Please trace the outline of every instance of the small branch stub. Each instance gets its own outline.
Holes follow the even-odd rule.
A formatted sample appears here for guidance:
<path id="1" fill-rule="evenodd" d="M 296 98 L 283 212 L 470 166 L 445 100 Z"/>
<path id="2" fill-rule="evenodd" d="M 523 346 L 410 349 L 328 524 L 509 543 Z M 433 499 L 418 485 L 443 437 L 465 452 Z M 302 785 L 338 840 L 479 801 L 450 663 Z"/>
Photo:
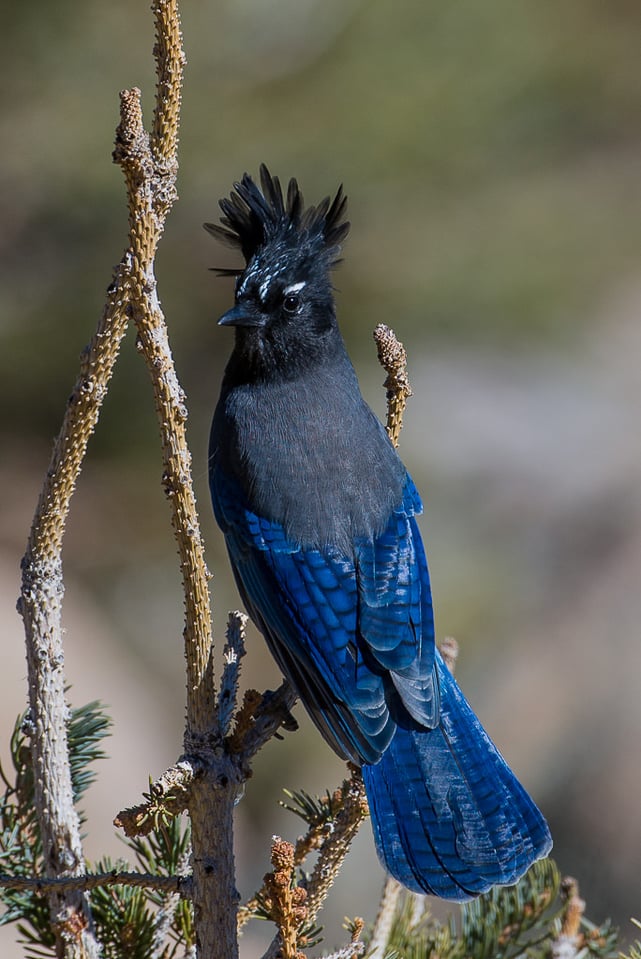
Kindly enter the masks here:
<path id="1" fill-rule="evenodd" d="M 412 394 L 407 371 L 407 355 L 402 343 L 398 340 L 393 330 L 384 324 L 378 324 L 373 333 L 374 339 L 376 343 L 379 361 L 387 373 L 387 377 L 384 383 L 387 393 L 387 431 L 394 447 L 398 447 L 404 412 L 408 399 Z"/>
<path id="2" fill-rule="evenodd" d="M 560 893 L 564 903 L 560 935 L 551 943 L 551 953 L 552 959 L 574 959 L 578 956 L 582 946 L 581 923 L 585 909 L 585 901 L 579 896 L 579 888 L 577 880 L 571 877 L 564 877 L 561 883 Z"/>
<path id="3" fill-rule="evenodd" d="M 194 764 L 183 759 L 170 768 L 160 777 L 152 783 L 146 796 L 146 802 L 120 811 L 114 819 L 114 825 L 118 828 L 122 828 L 127 837 L 144 836 L 156 828 L 163 817 L 180 815 L 188 806 L 189 790 L 195 774 Z"/>

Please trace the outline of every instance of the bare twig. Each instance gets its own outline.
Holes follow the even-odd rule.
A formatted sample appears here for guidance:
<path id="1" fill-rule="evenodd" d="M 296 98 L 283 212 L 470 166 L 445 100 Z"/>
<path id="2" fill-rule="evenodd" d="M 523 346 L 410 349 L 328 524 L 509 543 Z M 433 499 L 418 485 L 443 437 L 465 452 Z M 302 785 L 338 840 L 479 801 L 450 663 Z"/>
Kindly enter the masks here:
<path id="1" fill-rule="evenodd" d="M 172 77 L 176 88 L 172 95 L 157 101 L 154 122 L 156 134 L 150 138 L 143 128 L 139 89 L 135 88 L 121 93 L 121 120 L 118 128 L 114 159 L 122 168 L 127 186 L 130 217 L 130 241 L 134 265 L 129 285 L 131 307 L 138 333 L 138 345 L 147 363 L 151 377 L 160 432 L 163 457 L 163 484 L 170 504 L 172 523 L 179 551 L 185 596 L 185 623 L 184 634 L 187 665 L 187 725 L 189 737 L 201 741 L 206 739 L 212 728 L 211 697 L 212 693 L 211 656 L 212 631 L 208 584 L 209 575 L 206 567 L 191 479 L 191 457 L 186 440 L 186 417 L 185 398 L 177 378 L 169 345 L 165 320 L 159 303 L 154 268 L 154 259 L 168 210 L 175 196 L 175 177 L 177 166 L 175 134 L 172 154 L 166 145 L 159 147 L 159 131 L 177 129 L 183 56 L 176 0 L 156 0 L 153 5 L 156 22 L 156 50 L 172 62 L 159 64 L 159 94 L 166 90 L 167 77 Z"/>
<path id="2" fill-rule="evenodd" d="M 248 619 L 247 615 L 239 611 L 233 611 L 228 614 L 226 638 L 226 644 L 223 652 L 224 664 L 217 705 L 218 723 L 221 737 L 228 734 L 238 696 L 238 686 L 240 671 L 240 663 L 245 653 L 245 630 Z"/>
<path id="3" fill-rule="evenodd" d="M 296 693 L 288 682 L 284 681 L 276 691 L 268 691 L 261 695 L 252 690 L 248 691 L 244 702 L 236 716 L 236 725 L 229 739 L 229 748 L 232 753 L 241 754 L 243 765 L 247 766 L 249 761 L 281 727 L 289 731 L 294 731 L 298 728 L 297 723 L 290 711 L 296 700 Z"/>
<path id="4" fill-rule="evenodd" d="M 122 886 L 150 888 L 167 893 L 175 893 L 187 899 L 190 894 L 191 880 L 190 876 L 174 875 L 163 875 L 115 870 L 105 873 L 86 873 L 82 876 L 65 878 L 44 878 L 0 875 L 0 887 L 18 891 L 31 891 L 42 893 L 53 890 L 59 893 L 70 891 L 88 891 L 92 889 L 121 885 Z"/>
<path id="5" fill-rule="evenodd" d="M 379 361 L 388 374 L 384 383 L 387 393 L 387 432 L 394 446 L 398 447 L 404 412 L 408 397 L 412 395 L 407 372 L 407 358 L 405 349 L 392 330 L 384 324 L 379 324 L 375 329 L 373 334 L 377 347 Z"/>
<path id="6" fill-rule="evenodd" d="M 81 370 L 66 411 L 36 512 L 22 565 L 23 575 L 19 609 L 25 623 L 30 701 L 29 728 L 34 769 L 35 799 L 44 851 L 44 865 L 48 878 L 82 876 L 85 871 L 77 814 L 74 810 L 66 731 L 61 610 L 63 592 L 61 548 L 71 498 L 86 451 L 88 440 L 94 429 L 126 328 L 132 290 L 138 287 L 142 268 L 150 262 L 140 255 L 140 246 L 133 241 L 115 273 L 97 332 L 82 358 Z M 135 154 L 141 162 L 128 168 L 129 203 L 131 223 L 137 220 L 146 253 L 154 249 L 175 194 L 177 123 L 183 58 L 175 3 L 154 2 L 157 32 L 158 85 L 152 149 L 158 162 L 150 164 L 151 152 L 145 150 L 137 93 L 123 94 L 123 110 L 116 152 L 119 162 Z M 77 888 L 54 887 L 49 899 L 58 955 L 73 959 L 96 956 L 99 950 L 91 931 L 91 917 L 86 896 Z M 149 230 L 149 221 L 138 217 L 140 196 L 144 196 L 153 211 L 153 228 Z"/>

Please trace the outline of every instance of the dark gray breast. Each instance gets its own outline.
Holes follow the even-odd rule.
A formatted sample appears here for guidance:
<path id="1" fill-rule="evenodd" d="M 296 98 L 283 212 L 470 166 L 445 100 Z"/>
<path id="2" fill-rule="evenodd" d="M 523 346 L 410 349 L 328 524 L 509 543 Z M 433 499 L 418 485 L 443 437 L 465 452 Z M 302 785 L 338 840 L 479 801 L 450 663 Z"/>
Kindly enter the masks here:
<path id="1" fill-rule="evenodd" d="M 210 451 L 213 466 L 236 478 L 250 506 L 258 514 L 283 525 L 289 538 L 304 545 L 320 547 L 332 545 L 349 555 L 355 536 L 373 536 L 385 527 L 391 510 L 401 502 L 406 473 L 381 424 L 362 398 L 352 365 L 346 355 L 343 362 L 311 370 L 293 381 L 252 383 L 224 388 L 212 424 Z"/>

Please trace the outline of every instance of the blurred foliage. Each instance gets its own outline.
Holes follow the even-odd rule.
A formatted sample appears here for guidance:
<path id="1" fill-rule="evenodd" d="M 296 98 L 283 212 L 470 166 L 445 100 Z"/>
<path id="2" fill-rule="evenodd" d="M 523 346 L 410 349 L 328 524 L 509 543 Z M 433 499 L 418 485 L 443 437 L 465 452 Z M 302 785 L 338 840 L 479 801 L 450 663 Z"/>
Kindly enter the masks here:
<path id="1" fill-rule="evenodd" d="M 232 295 L 230 285 L 206 275 L 206 266 L 230 264 L 232 253 L 213 246 L 199 228 L 236 177 L 265 160 L 283 177 L 296 174 L 310 199 L 331 191 L 342 179 L 352 200 L 353 237 L 347 247 L 348 265 L 337 275 L 344 329 L 353 345 L 378 321 L 392 321 L 405 335 L 516 343 L 549 336 L 564 341 L 598 298 L 635 269 L 641 233 L 640 196 L 636 185 L 641 91 L 637 82 L 641 8 L 630 1 L 604 5 L 593 0 L 538 0 L 443 3 L 317 0 L 232 0 L 183 6 L 188 65 L 181 149 L 181 203 L 172 219 L 158 266 L 163 297 L 189 394 L 208 405 L 228 341 L 211 322 Z M 145 4 L 66 1 L 13 6 L 5 14 L 2 205 L 3 211 L 0 383 L 6 430 L 15 435 L 50 435 L 57 425 L 60 399 L 75 373 L 78 350 L 91 333 L 109 272 L 125 242 L 124 192 L 110 160 L 119 89 L 126 84 L 151 88 L 150 23 Z M 148 451 L 152 412 L 140 366 L 129 341 L 96 445 L 113 454 L 117 436 L 124 456 Z"/>

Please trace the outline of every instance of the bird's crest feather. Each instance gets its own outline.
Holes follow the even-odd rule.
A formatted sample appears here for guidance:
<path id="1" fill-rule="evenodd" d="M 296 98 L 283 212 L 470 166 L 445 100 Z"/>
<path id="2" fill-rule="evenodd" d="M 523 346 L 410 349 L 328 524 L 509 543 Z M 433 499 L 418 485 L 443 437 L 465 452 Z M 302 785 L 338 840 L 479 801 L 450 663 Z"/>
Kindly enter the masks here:
<path id="1" fill-rule="evenodd" d="M 205 222 L 204 227 L 208 232 L 229 245 L 240 248 L 247 263 L 261 250 L 272 243 L 290 242 L 297 246 L 304 245 L 328 257 L 329 265 L 336 263 L 340 250 L 339 245 L 348 233 L 350 225 L 345 219 L 347 200 L 340 185 L 334 198 L 326 197 L 317 205 L 305 208 L 303 198 L 296 179 L 290 179 L 285 197 L 278 177 L 272 175 L 263 163 L 260 168 L 260 188 L 246 172 L 240 181 L 234 184 L 234 192 L 218 202 L 223 214 L 220 219 L 222 226 Z M 241 271 L 224 271 L 233 274 Z"/>

